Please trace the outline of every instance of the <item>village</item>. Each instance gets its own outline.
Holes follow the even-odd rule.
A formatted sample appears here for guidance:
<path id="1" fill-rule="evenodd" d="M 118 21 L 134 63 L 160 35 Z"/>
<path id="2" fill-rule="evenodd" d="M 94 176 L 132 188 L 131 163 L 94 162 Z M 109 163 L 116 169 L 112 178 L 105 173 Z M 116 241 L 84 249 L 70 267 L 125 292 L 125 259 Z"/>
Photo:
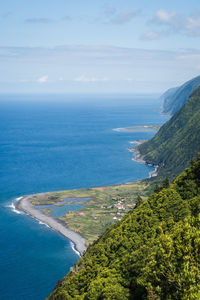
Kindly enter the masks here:
<path id="1" fill-rule="evenodd" d="M 109 213 L 109 210 L 117 209 L 118 210 L 114 213 L 115 212 L 110 212 L 110 216 L 112 216 L 112 219 L 118 221 L 120 221 L 123 216 L 130 210 L 134 208 L 136 204 L 134 202 L 130 204 L 130 199 L 128 203 L 127 201 L 127 198 L 112 198 L 111 201 L 117 202 L 112 205 L 106 206 L 101 206 L 102 209 L 106 209 Z"/>
<path id="2" fill-rule="evenodd" d="M 80 209 L 76 210 L 69 210 L 58 219 L 65 224 L 68 228 L 82 235 L 86 240 L 86 245 L 91 244 L 96 239 L 111 225 L 119 221 L 131 210 L 135 208 L 139 196 L 142 201 L 146 199 L 149 192 L 149 185 L 144 182 L 133 182 L 131 183 L 113 186 L 101 187 L 76 190 L 72 190 L 41 194 L 32 198 L 32 204 L 37 206 L 51 204 L 52 211 L 54 206 L 65 206 L 73 204 L 80 205 Z M 51 210 L 47 210 L 42 213 L 51 214 Z M 84 206 L 82 206 L 83 201 L 86 201 Z M 71 201 L 66 202 L 67 198 Z"/>

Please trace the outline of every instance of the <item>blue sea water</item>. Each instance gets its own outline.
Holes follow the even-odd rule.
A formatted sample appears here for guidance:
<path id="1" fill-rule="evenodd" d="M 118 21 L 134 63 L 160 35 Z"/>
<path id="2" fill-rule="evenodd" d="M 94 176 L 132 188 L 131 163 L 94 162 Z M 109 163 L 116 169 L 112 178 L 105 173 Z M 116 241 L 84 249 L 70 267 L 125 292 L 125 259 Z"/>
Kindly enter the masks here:
<path id="1" fill-rule="evenodd" d="M 0 277 L 0 299 L 15 300 L 27 299 L 32 300 L 40 300 L 49 295 L 58 280 L 62 278 L 79 258 L 73 249 L 70 241 L 25 214 L 17 214 L 12 207 L 12 202 L 21 195 L 41 192 L 90 187 L 123 183 L 141 179 L 147 177 L 152 168 L 148 166 L 132 161 L 132 155 L 127 149 L 131 140 L 150 139 L 155 133 L 149 132 L 120 132 L 112 130 L 115 128 L 142 125 L 161 125 L 168 119 L 159 113 L 161 103 L 154 97 L 142 97 L 117 95 L 97 96 L 34 95 L 0 95 Z"/>

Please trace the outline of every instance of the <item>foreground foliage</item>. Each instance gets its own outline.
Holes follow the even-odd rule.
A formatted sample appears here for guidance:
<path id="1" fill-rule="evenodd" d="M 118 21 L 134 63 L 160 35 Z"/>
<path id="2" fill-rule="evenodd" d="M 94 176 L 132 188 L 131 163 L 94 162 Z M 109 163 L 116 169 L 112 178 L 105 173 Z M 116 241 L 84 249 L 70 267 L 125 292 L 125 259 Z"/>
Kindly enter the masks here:
<path id="1" fill-rule="evenodd" d="M 49 298 L 50 300 L 67 299 L 161 299 L 200 299 L 200 197 L 200 156 L 198 155 L 197 160 L 191 162 L 191 166 L 176 179 L 172 184 L 156 193 L 152 194 L 143 204 L 138 200 L 138 205 L 119 222 L 106 231 L 97 241 L 90 245 L 85 254 L 66 277 L 59 282 Z"/>

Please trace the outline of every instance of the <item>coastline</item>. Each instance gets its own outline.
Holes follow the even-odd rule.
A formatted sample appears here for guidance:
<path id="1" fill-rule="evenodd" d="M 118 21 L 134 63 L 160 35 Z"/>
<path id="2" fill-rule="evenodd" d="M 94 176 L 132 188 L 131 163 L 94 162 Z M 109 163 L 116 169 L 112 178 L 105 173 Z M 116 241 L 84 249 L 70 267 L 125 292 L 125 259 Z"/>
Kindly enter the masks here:
<path id="1" fill-rule="evenodd" d="M 82 256 L 86 250 L 85 241 L 85 239 L 78 233 L 67 228 L 62 221 L 59 222 L 58 220 L 50 216 L 48 216 L 44 214 L 39 210 L 34 207 L 35 206 L 31 204 L 30 199 L 35 195 L 29 195 L 22 197 L 17 203 L 17 209 L 21 210 L 22 211 L 31 216 L 37 220 L 43 223 L 49 227 L 53 230 L 56 231 L 61 234 L 65 237 L 69 239 L 74 245 L 75 250 L 79 253 L 80 256 Z"/>
<path id="2" fill-rule="evenodd" d="M 135 126 L 120 128 L 116 128 L 112 129 L 115 131 L 122 132 L 154 132 L 159 130 L 160 128 L 160 126 L 156 125 L 144 125 L 140 126 Z"/>
<path id="3" fill-rule="evenodd" d="M 146 140 L 139 140 L 137 141 L 133 141 L 129 142 L 132 144 L 136 144 L 136 146 L 132 147 L 133 148 L 128 148 L 129 151 L 133 153 L 133 157 L 132 160 L 143 164 L 147 164 L 146 165 L 154 167 L 154 170 L 150 172 L 149 173 L 149 178 L 156 177 L 158 174 L 158 167 L 160 166 L 156 165 L 150 164 L 146 162 L 141 154 L 137 148 L 137 145 L 143 144 L 142 143 L 146 142 Z"/>
<path id="4" fill-rule="evenodd" d="M 35 219 L 44 224 L 53 230 L 61 234 L 70 240 L 72 244 L 72 249 L 76 252 L 78 252 L 79 256 L 82 256 L 87 249 L 86 244 L 86 239 L 79 233 L 66 227 L 66 225 L 63 221 L 53 217 L 45 214 L 38 209 L 31 203 L 30 199 L 36 195 L 40 195 L 49 194 L 48 193 L 42 193 L 24 196 L 19 198 L 15 208 L 31 216 Z M 136 146 L 148 141 L 146 140 L 137 140 L 129 142 L 131 144 L 135 144 L 135 146 L 127 149 L 134 154 L 132 160 L 144 164 L 154 167 L 153 171 L 149 172 L 149 178 L 154 177 L 158 175 L 158 166 L 147 163 L 142 156 Z"/>

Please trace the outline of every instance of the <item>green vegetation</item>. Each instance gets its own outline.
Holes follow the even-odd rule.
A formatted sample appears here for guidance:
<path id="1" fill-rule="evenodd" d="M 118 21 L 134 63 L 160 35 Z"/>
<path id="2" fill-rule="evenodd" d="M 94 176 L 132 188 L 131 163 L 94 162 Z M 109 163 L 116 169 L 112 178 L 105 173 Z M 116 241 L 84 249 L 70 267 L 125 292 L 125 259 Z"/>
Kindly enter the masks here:
<path id="1" fill-rule="evenodd" d="M 52 212 L 52 210 L 50 209 L 46 209 L 48 208 L 44 209 L 43 208 L 42 212 L 47 215 L 51 214 Z"/>
<path id="2" fill-rule="evenodd" d="M 160 98 L 164 100 L 163 108 L 163 112 L 172 115 L 177 111 L 185 104 L 192 93 L 200 84 L 200 76 L 198 76 L 187 82 L 181 86 L 177 88 L 173 88 L 164 93 Z"/>
<path id="3" fill-rule="evenodd" d="M 192 160 L 190 167 L 177 178 L 171 184 L 165 179 L 159 188 L 159 192 L 152 194 L 144 203 L 138 196 L 136 208 L 131 211 L 121 220 L 105 231 L 99 239 L 89 246 L 82 258 L 75 265 L 64 279 L 58 282 L 57 286 L 48 299 L 52 300 L 77 299 L 153 299 L 200 299 L 200 195 L 200 154 L 196 161 Z"/>
<path id="4" fill-rule="evenodd" d="M 82 198 L 87 198 L 87 204 L 81 209 L 77 211 L 70 211 L 61 218 L 60 219 L 65 222 L 68 228 L 81 234 L 86 240 L 86 245 L 88 245 L 95 240 L 111 225 L 122 219 L 136 204 L 138 201 L 137 197 L 140 195 L 140 203 L 144 201 L 150 193 L 150 189 L 149 184 L 142 181 L 122 185 L 93 188 L 84 189 L 68 191 L 63 191 L 51 193 L 47 193 L 34 196 L 31 200 L 32 204 L 37 205 L 47 205 L 52 204 L 56 206 L 66 206 L 73 203 L 80 204 Z M 66 203 L 62 203 L 62 201 L 67 198 L 71 198 L 74 199 Z M 44 213 L 48 214 L 52 211 L 46 209 Z"/>
<path id="5" fill-rule="evenodd" d="M 167 177 L 172 178 L 176 176 L 182 172 L 185 168 L 189 166 L 190 160 L 194 157 L 196 152 L 200 151 L 200 87 L 195 90 L 186 103 L 169 121 L 164 124 L 158 132 L 153 139 L 138 146 L 138 149 L 143 157 L 148 163 L 152 163 L 159 166 L 158 170 L 158 174 L 161 177 Z"/>
<path id="6" fill-rule="evenodd" d="M 200 76 L 178 89 L 168 90 L 168 96 L 179 95 L 176 99 L 183 100 L 174 103 L 169 112 L 173 113 L 182 106 L 175 114 L 159 131 L 153 139 L 138 146 L 140 152 L 145 161 L 159 166 L 157 178 L 136 183 L 112 187 L 108 187 L 75 191 L 68 191 L 46 195 L 42 202 L 55 202 L 59 205 L 59 199 L 69 197 L 90 197 L 89 203 L 80 211 L 67 213 L 62 219 L 69 228 L 79 232 L 87 239 L 88 249 L 63 280 L 59 281 L 55 289 L 49 297 L 48 300 L 73 299 L 137 299 L 149 299 L 153 300 L 164 299 L 170 300 L 175 299 L 200 299 L 200 176 L 200 154 L 197 154 L 197 160 L 192 159 L 196 152 L 200 151 L 200 87 L 193 92 L 187 102 L 187 98 L 199 80 Z M 171 180 L 189 166 L 190 166 L 170 184 Z M 154 190 L 153 194 L 147 198 L 150 190 Z M 41 202 L 39 198 L 35 198 L 35 202 Z M 154 181 L 159 184 L 150 185 Z M 171 100 L 166 104 L 171 105 Z"/>

